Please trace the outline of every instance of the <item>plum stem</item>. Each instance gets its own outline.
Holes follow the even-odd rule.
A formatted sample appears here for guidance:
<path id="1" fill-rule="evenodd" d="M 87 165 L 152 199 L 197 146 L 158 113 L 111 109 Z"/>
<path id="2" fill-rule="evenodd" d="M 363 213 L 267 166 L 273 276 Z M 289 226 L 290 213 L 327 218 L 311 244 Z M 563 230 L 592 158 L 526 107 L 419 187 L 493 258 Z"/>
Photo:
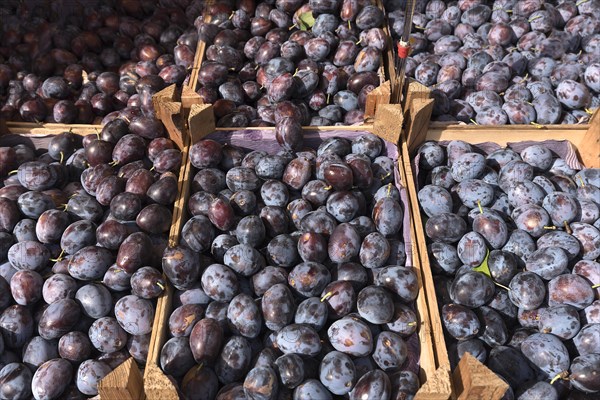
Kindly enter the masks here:
<path id="1" fill-rule="evenodd" d="M 544 226 L 543 229 L 548 230 L 555 230 L 558 228 L 555 226 Z"/>
<path id="2" fill-rule="evenodd" d="M 580 181 L 582 187 L 585 187 L 585 183 L 581 176 L 582 175 L 578 175 L 578 177 Z"/>
<path id="3" fill-rule="evenodd" d="M 538 129 L 542 129 L 544 126 L 540 124 L 533 121 L 531 121 L 530 124 L 536 128 Z"/>
<path id="4" fill-rule="evenodd" d="M 600 288 L 600 284 L 596 284 L 592 286 L 592 289 Z"/>
<path id="5" fill-rule="evenodd" d="M 533 17 L 532 17 L 528 19 L 528 23 L 529 21 L 530 23 L 535 20 L 542 18 L 542 15 L 538 15 Z"/>
<path id="6" fill-rule="evenodd" d="M 495 281 L 494 280 L 494 284 L 510 292 L 511 290 L 510 288 L 499 283 Z"/>
<path id="7" fill-rule="evenodd" d="M 61 150 L 60 155 L 60 164 L 62 164 L 64 159 L 64 154 Z"/>
<path id="8" fill-rule="evenodd" d="M 416 326 L 417 324 L 418 323 L 414 321 L 412 322 L 407 323 L 408 326 Z"/>
<path id="9" fill-rule="evenodd" d="M 484 211 L 480 201 L 478 199 L 477 204 L 481 215 L 482 213 L 483 215 Z"/>
<path id="10" fill-rule="evenodd" d="M 325 187 L 322 189 L 328 191 L 332 189 L 332 186 L 330 185 Z"/>
<path id="11" fill-rule="evenodd" d="M 554 384 L 558 379 L 568 380 L 569 374 L 569 372 L 567 371 L 562 371 L 553 378 L 550 382 L 550 384 Z"/>
<path id="12" fill-rule="evenodd" d="M 567 221 L 565 221 L 567 220 L 563 221 L 563 224 L 567 233 L 570 234 L 572 234 L 572 230 L 569 225 Z"/>
<path id="13" fill-rule="evenodd" d="M 590 1 L 588 0 L 580 0 L 577 2 L 576 3 L 577 8 L 579 5 L 584 4 Z"/>
<path id="14" fill-rule="evenodd" d="M 330 298 L 334 293 L 331 291 L 327 292 L 322 298 L 321 296 L 320 302 L 323 302 Z"/>
<path id="15" fill-rule="evenodd" d="M 16 174 L 18 171 L 19 170 L 13 170 L 9 172 L 8 175 L 9 176 Z"/>
<path id="16" fill-rule="evenodd" d="M 150 171 L 154 171 L 155 170 L 155 166 L 153 166 L 150 170 Z"/>
<path id="17" fill-rule="evenodd" d="M 362 39 L 360 39 L 354 44 L 359 45 L 362 41 Z"/>
<path id="18" fill-rule="evenodd" d="M 234 16 L 235 12 L 232 12 L 229 17 L 228 19 L 231 20 Z"/>
<path id="19" fill-rule="evenodd" d="M 390 182 L 388 185 L 386 197 L 389 197 L 387 198 L 391 197 L 391 193 L 392 185 Z"/>
<path id="20" fill-rule="evenodd" d="M 389 177 L 391 176 L 391 172 L 388 172 L 388 173 L 382 176 L 381 176 L 380 180 L 381 178 L 381 181 L 383 181 Z"/>
<path id="21" fill-rule="evenodd" d="M 297 24 L 294 24 L 287 29 L 289 30 L 293 30 L 291 29 L 297 28 Z"/>
<path id="22" fill-rule="evenodd" d="M 60 254 L 59 255 L 56 259 L 50 259 L 50 261 L 55 262 L 63 261 L 62 260 L 63 258 L 62 257 L 64 254 L 64 249 L 62 249 Z"/>
<path id="23" fill-rule="evenodd" d="M 161 288 L 161 290 L 165 291 L 163 290 L 165 290 L 165 286 L 161 283 L 157 281 L 156 284 L 157 286 Z"/>
<path id="24" fill-rule="evenodd" d="M 109 165 L 112 166 L 116 166 L 120 163 L 119 162 L 118 160 L 114 160 L 110 162 Z"/>
<path id="25" fill-rule="evenodd" d="M 470 121 L 471 122 L 475 125 L 479 125 L 475 120 L 471 118 Z"/>

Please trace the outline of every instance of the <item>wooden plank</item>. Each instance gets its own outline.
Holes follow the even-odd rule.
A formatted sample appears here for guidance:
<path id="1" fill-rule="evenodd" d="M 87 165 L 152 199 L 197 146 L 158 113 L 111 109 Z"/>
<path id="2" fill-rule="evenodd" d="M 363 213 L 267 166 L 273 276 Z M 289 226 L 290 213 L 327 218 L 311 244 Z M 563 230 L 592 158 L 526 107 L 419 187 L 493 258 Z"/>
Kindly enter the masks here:
<path id="1" fill-rule="evenodd" d="M 65 124 L 43 123 L 39 124 L 35 123 L 15 122 L 6 122 L 7 132 L 15 134 L 53 135 L 68 131 L 72 131 L 72 132 L 83 136 L 88 134 L 99 133 L 102 127 L 100 125 L 76 124 L 69 125 Z"/>
<path id="2" fill-rule="evenodd" d="M 323 131 L 334 130 L 343 130 L 362 131 L 366 131 L 373 132 L 373 124 L 367 125 L 361 125 L 349 126 L 345 125 L 341 126 L 303 126 L 302 129 L 305 130 L 319 130 Z M 256 127 L 234 128 L 215 128 L 215 131 L 226 131 L 249 130 L 274 130 L 274 127 Z"/>
<path id="3" fill-rule="evenodd" d="M 472 399 L 485 400 L 498 400 L 502 398 L 509 386 L 506 382 L 498 378 L 498 376 L 478 361 L 477 359 L 467 352 L 462 358 L 454 372 L 454 377 L 457 387 L 458 400 L 468 400 Z"/>
<path id="4" fill-rule="evenodd" d="M 438 305 L 437 298 L 428 256 L 426 242 L 417 194 L 416 183 L 416 178 L 412 171 L 411 161 L 412 159 L 408 151 L 408 147 L 405 138 L 402 143 L 402 157 L 404 170 L 407 176 L 407 183 L 410 201 L 411 210 L 415 228 L 415 237 L 417 244 L 417 254 L 423 267 L 422 269 L 424 286 L 423 289 L 427 298 L 427 306 L 431 323 L 432 340 L 436 357 L 436 365 L 450 369 L 450 365 Z"/>
<path id="5" fill-rule="evenodd" d="M 167 283 L 165 292 L 158 299 L 150 342 L 146 368 L 144 372 L 144 390 L 147 400 L 164 400 L 177 399 L 178 397 L 175 385 L 160 369 L 160 352 L 168 336 L 168 321 L 172 306 L 173 287 L 165 275 L 164 279 Z M 182 162 L 178 182 L 178 196 L 174 206 L 168 246 L 173 247 L 178 245 L 182 224 L 186 221 L 187 201 L 189 197 L 191 177 L 191 166 L 189 162 L 190 136 L 184 128 L 186 133 L 182 134 L 184 142 L 182 150 Z"/>
<path id="6" fill-rule="evenodd" d="M 102 400 L 140 400 L 144 399 L 143 384 L 142 376 L 136 362 L 131 358 L 129 358 L 101 380 L 98 384 L 98 389 L 99 395 Z"/>
<path id="7" fill-rule="evenodd" d="M 452 391 L 452 384 L 450 374 L 450 363 L 440 366 L 436 354 L 435 340 L 433 336 L 432 327 L 432 323 L 429 312 L 425 290 L 425 286 L 427 285 L 425 272 L 419 256 L 419 247 L 417 241 L 416 233 L 419 228 L 416 224 L 411 213 L 411 250 L 413 265 L 417 272 L 418 283 L 420 290 L 418 295 L 415 301 L 417 314 L 419 321 L 419 334 L 420 350 L 419 363 L 421 367 L 419 378 L 422 385 L 416 395 L 414 400 L 447 400 L 451 397 Z M 405 157 L 403 153 L 399 153 L 400 158 L 398 167 L 403 185 L 408 189 L 410 177 L 406 173 L 403 163 Z M 411 201 L 409 192 L 409 201 Z"/>
<path id="8" fill-rule="evenodd" d="M 195 53 L 194 60 L 191 70 L 190 77 L 186 86 L 192 91 L 190 92 L 196 92 L 198 87 L 198 74 L 203 61 L 207 45 L 204 41 L 199 39 L 197 45 Z M 204 4 L 203 15 L 203 22 L 209 23 L 212 17 L 210 13 L 206 12 L 210 6 L 214 4 L 214 0 L 205 0 Z"/>

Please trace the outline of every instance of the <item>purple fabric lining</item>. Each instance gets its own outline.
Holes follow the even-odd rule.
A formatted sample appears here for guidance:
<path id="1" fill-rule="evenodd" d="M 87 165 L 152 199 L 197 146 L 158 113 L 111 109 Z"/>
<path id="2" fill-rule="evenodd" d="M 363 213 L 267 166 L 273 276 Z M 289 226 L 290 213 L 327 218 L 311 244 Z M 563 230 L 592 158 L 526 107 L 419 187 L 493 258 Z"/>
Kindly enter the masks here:
<path id="1" fill-rule="evenodd" d="M 276 142 L 274 130 L 255 130 L 242 129 L 234 131 L 218 131 L 211 134 L 206 137 L 221 143 L 239 147 L 249 151 L 260 150 L 273 154 L 281 150 L 281 146 Z M 410 231 L 410 205 L 407 191 L 401 180 L 400 174 L 396 170 L 395 179 L 395 185 L 400 193 L 404 211 L 403 230 L 402 239 L 405 245 L 406 258 L 406 266 L 413 267 L 412 242 Z M 304 146 L 316 149 L 323 140 L 334 137 L 342 137 L 352 140 L 361 135 L 370 134 L 370 132 L 364 131 L 336 130 L 309 130 L 304 132 Z M 419 374 L 419 360 L 420 348 L 419 335 L 415 333 L 405 339 L 409 350 L 409 355 L 403 369 Z M 400 154 L 397 145 L 383 140 L 384 146 L 381 154 L 392 158 L 397 168 Z"/>

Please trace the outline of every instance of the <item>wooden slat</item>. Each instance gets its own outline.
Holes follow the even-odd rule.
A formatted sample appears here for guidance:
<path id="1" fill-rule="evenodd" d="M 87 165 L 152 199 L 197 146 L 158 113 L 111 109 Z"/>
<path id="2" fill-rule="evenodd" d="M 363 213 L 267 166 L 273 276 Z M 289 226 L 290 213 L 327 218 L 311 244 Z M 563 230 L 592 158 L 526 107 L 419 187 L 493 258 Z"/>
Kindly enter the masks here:
<path id="1" fill-rule="evenodd" d="M 81 135 L 85 135 L 89 134 L 98 133 L 101 131 L 101 125 L 77 124 L 68 125 L 66 124 L 44 123 L 39 124 L 35 123 L 17 122 L 6 122 L 7 132 L 17 134 L 53 135 L 68 131 Z"/>
<path id="2" fill-rule="evenodd" d="M 432 323 L 428 306 L 425 286 L 431 283 L 428 279 L 423 269 L 423 265 L 419 256 L 419 246 L 417 240 L 416 233 L 419 229 L 411 214 L 410 222 L 411 238 L 411 250 L 413 266 L 417 272 L 418 283 L 420 290 L 416 300 L 416 310 L 420 324 L 418 333 L 420 345 L 420 351 L 419 362 L 421 369 L 419 376 L 422 385 L 415 397 L 415 400 L 447 400 L 451 397 L 452 391 L 452 384 L 450 374 L 450 367 L 449 362 L 440 366 L 436 352 L 435 340 L 432 329 Z M 402 182 L 408 191 L 410 177 L 406 174 L 406 170 L 403 165 L 405 157 L 401 151 L 398 167 Z M 413 201 L 410 197 L 409 192 L 409 202 Z"/>
<path id="3" fill-rule="evenodd" d="M 207 47 L 206 42 L 199 39 L 198 41 L 190 76 L 187 86 L 192 92 L 196 92 L 198 83 L 198 73 L 203 61 L 205 52 Z M 206 10 L 208 10 L 209 6 L 213 5 L 215 0 L 205 0 L 204 3 L 203 18 L 204 22 L 209 23 L 212 17 Z"/>
<path id="4" fill-rule="evenodd" d="M 183 128 L 183 136 L 185 141 L 183 149 L 183 160 L 178 187 L 179 194 L 174 207 L 173 218 L 169 236 L 169 248 L 179 245 L 181 230 L 184 224 L 188 219 L 187 205 L 190 194 L 193 168 L 189 159 L 189 150 L 192 144 L 198 141 L 202 137 L 214 131 L 214 117 L 211 105 L 192 105 L 188 124 L 192 129 Z M 167 290 L 158 300 L 151 338 L 148 358 L 144 376 L 144 389 L 147 400 L 174 400 L 179 398 L 174 384 L 162 371 L 160 367 L 160 352 L 168 337 L 168 321 L 172 308 L 173 287 L 167 283 Z"/>
<path id="5" fill-rule="evenodd" d="M 402 154 L 404 170 L 407 176 L 407 183 L 409 192 L 412 214 L 412 219 L 416 228 L 417 253 L 423 266 L 424 280 L 424 287 L 427 299 L 433 337 L 433 342 L 435 347 L 441 349 L 436 352 L 437 365 L 450 365 L 446 349 L 445 339 L 443 333 L 441 321 L 438 308 L 437 300 L 427 251 L 427 247 L 419 205 L 416 186 L 416 178 L 413 173 L 411 163 L 412 158 L 409 154 L 405 140 L 402 145 Z"/>

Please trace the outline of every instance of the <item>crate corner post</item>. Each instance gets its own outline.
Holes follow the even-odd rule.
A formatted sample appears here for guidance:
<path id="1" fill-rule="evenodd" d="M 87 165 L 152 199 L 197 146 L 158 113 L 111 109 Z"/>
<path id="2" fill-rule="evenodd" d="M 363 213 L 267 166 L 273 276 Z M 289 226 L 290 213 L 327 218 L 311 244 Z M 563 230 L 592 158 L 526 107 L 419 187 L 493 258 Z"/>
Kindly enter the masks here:
<path id="1" fill-rule="evenodd" d="M 100 381 L 98 385 L 98 392 L 102 400 L 144 400 L 144 388 L 142 375 L 136 363 L 133 358 L 129 358 Z"/>
<path id="2" fill-rule="evenodd" d="M 600 108 L 598 108 L 591 117 L 588 128 L 580 143 L 577 146 L 580 158 L 587 167 L 592 168 L 600 168 Z"/>
<path id="3" fill-rule="evenodd" d="M 176 387 L 174 385 L 170 380 L 160 369 L 157 365 L 150 364 L 147 367 L 145 372 L 144 389 L 146 400 L 178 400 L 179 398 Z"/>
<path id="4" fill-rule="evenodd" d="M 458 400 L 478 399 L 485 400 L 500 400 L 508 388 L 508 384 L 485 366 L 469 353 L 465 353 L 458 365 L 454 371 L 453 376 L 454 384 Z"/>
<path id="5" fill-rule="evenodd" d="M 403 114 L 402 107 L 397 104 L 379 104 L 375 112 L 375 120 L 373 124 L 373 133 L 391 143 L 398 144 L 399 142 L 401 132 L 401 128 L 403 124 Z"/>
<path id="6" fill-rule="evenodd" d="M 188 122 L 189 133 L 193 144 L 195 143 L 204 137 L 215 131 L 216 127 L 213 105 L 208 104 L 192 104 L 189 115 Z"/>
<path id="7" fill-rule="evenodd" d="M 426 382 L 424 382 L 415 396 L 415 400 L 447 400 L 451 398 L 453 390 L 452 385 L 450 367 L 449 365 L 440 365 L 434 373 L 429 375 Z"/>

